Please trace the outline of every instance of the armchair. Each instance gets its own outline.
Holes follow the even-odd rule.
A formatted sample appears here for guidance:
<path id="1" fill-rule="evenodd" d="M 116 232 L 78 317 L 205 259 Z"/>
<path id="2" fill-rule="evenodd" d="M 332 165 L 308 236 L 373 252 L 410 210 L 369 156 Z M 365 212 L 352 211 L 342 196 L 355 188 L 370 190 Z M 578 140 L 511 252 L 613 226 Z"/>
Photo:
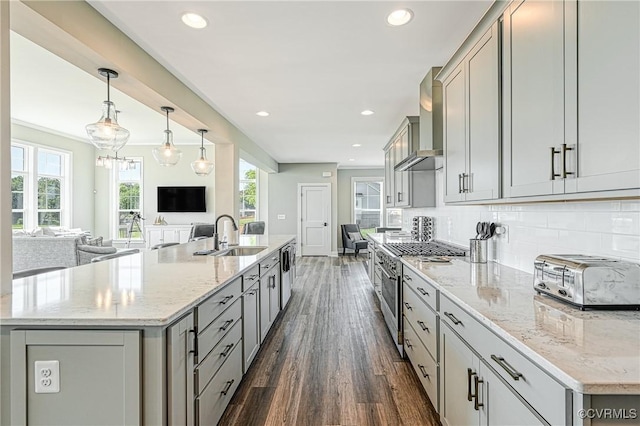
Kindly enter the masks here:
<path id="1" fill-rule="evenodd" d="M 355 257 L 358 257 L 359 250 L 368 248 L 368 241 L 364 239 L 361 233 L 359 226 L 356 224 L 341 224 L 342 234 L 343 254 L 344 256 L 347 248 L 353 249 L 355 253 Z"/>

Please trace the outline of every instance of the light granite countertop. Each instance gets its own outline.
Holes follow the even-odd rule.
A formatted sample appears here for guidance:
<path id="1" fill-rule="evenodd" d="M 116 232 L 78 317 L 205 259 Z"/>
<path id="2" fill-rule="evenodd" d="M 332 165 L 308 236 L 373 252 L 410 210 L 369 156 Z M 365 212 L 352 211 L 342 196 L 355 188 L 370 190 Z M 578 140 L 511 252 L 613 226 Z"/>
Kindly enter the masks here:
<path id="1" fill-rule="evenodd" d="M 154 251 L 144 250 L 139 253 L 102 262 L 70 268 L 13 281 L 13 293 L 0 298 L 0 326 L 96 326 L 100 327 L 121 326 L 141 327 L 154 326 L 166 326 L 220 289 L 233 279 L 258 262 L 294 239 L 294 236 L 241 235 L 240 246 L 263 246 L 268 248 L 257 255 L 247 256 L 194 256 L 194 251 L 213 248 L 213 238 L 191 242 Z"/>
<path id="2" fill-rule="evenodd" d="M 451 263 L 439 263 L 423 262 L 416 257 L 403 257 L 401 262 L 439 288 L 441 293 L 462 307 L 476 319 L 572 390 L 586 394 L 640 394 L 640 311 L 612 311 L 590 310 L 584 311 L 535 292 L 531 274 L 491 262 L 484 264 L 471 264 L 468 258 L 452 258 Z M 380 234 L 374 234 L 369 237 L 378 243 L 391 242 Z"/>

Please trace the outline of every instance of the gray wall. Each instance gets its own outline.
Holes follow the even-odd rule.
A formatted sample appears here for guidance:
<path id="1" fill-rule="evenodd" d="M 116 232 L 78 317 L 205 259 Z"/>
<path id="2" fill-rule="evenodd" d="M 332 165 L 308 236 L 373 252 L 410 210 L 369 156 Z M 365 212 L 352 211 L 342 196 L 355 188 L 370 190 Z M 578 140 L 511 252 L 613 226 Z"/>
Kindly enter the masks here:
<path id="1" fill-rule="evenodd" d="M 337 181 L 338 191 L 337 198 L 338 206 L 337 215 L 338 219 L 337 226 L 337 235 L 338 247 L 342 247 L 342 242 L 340 226 L 338 225 L 344 224 L 353 223 L 351 216 L 352 203 L 351 196 L 351 181 L 352 177 L 377 177 L 381 178 L 381 181 L 384 181 L 384 171 L 383 167 L 378 169 L 339 169 L 337 173 Z"/>
<path id="2" fill-rule="evenodd" d="M 71 222 L 70 227 L 83 229 L 95 232 L 95 217 L 94 194 L 95 172 L 95 149 L 92 144 L 87 143 L 17 124 L 12 124 L 11 130 L 12 134 L 12 139 L 16 140 L 68 151 L 72 152 L 71 177 L 70 181 L 72 190 Z"/>
<path id="3" fill-rule="evenodd" d="M 199 156 L 199 146 L 178 146 L 183 152 L 182 157 L 176 166 L 170 167 L 159 166 L 153 157 L 152 152 L 153 146 L 127 145 L 119 151 L 119 155 L 129 157 L 143 157 L 143 207 L 142 216 L 146 219 L 144 224 L 152 224 L 157 215 L 162 215 L 168 224 L 188 224 L 194 222 L 208 222 L 212 223 L 215 219 L 214 200 L 214 173 L 204 177 L 196 176 L 189 164 Z M 207 213 L 166 213 L 158 214 L 157 209 L 157 186 L 206 186 L 207 208 Z M 112 196 L 109 183 L 111 178 L 110 171 L 103 168 L 96 168 L 96 235 L 110 236 L 110 206 L 109 201 Z M 215 163 L 214 148 L 211 144 L 207 150 L 207 158 Z M 162 138 L 160 133 L 158 146 Z"/>
<path id="4" fill-rule="evenodd" d="M 331 219 L 334 229 L 338 229 L 337 204 L 337 163 L 279 163 L 279 173 L 269 174 L 268 180 L 269 190 L 268 202 L 269 206 L 268 228 L 270 234 L 297 234 L 298 214 L 297 210 L 298 206 L 297 192 L 299 183 L 331 183 Z M 337 233 L 333 232 L 331 247 L 332 253 L 337 253 Z M 322 172 L 331 172 L 331 177 L 323 177 Z M 277 219 L 278 214 L 284 214 L 286 218 L 282 220 Z"/>

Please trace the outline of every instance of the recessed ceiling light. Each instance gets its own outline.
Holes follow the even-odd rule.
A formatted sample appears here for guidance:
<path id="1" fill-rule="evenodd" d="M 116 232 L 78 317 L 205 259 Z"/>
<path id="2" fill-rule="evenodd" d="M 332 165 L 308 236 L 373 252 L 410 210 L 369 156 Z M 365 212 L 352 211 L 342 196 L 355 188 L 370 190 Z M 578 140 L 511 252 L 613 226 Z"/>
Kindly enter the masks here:
<path id="1" fill-rule="evenodd" d="M 361 112 L 361 115 L 368 116 L 374 114 L 374 111 L 370 110 L 365 110 Z"/>
<path id="2" fill-rule="evenodd" d="M 351 146 L 353 147 L 361 147 L 361 144 L 356 143 Z"/>
<path id="3" fill-rule="evenodd" d="M 264 111 L 260 111 L 255 114 L 262 117 L 266 117 L 270 115 L 268 112 Z"/>
<path id="4" fill-rule="evenodd" d="M 400 9 L 394 11 L 388 15 L 387 20 L 388 24 L 395 26 L 399 26 L 404 25 L 411 21 L 413 17 L 413 12 L 409 9 Z"/>
<path id="5" fill-rule="evenodd" d="M 199 29 L 205 28 L 208 24 L 207 20 L 199 14 L 188 12 L 183 14 L 181 18 L 184 24 L 192 28 Z"/>
<path id="6" fill-rule="evenodd" d="M 355 159 L 351 158 L 347 161 L 355 161 Z"/>

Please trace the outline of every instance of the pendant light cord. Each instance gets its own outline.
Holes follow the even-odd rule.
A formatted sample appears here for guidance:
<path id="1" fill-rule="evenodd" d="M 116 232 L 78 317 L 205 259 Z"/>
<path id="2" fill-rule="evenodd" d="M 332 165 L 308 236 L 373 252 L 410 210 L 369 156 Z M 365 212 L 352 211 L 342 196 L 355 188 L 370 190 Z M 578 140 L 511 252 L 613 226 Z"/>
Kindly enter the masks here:
<path id="1" fill-rule="evenodd" d="M 107 72 L 107 102 L 110 102 L 110 74 L 111 73 Z"/>
<path id="2" fill-rule="evenodd" d="M 166 116 L 167 128 L 167 132 L 169 129 L 169 111 L 167 108 L 166 112 Z"/>

